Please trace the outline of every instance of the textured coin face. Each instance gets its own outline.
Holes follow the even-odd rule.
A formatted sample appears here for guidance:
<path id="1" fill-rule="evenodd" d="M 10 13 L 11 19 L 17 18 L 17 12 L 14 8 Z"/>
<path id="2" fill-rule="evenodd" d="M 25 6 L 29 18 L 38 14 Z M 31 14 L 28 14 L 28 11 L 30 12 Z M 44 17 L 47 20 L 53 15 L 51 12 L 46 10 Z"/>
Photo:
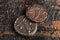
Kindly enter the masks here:
<path id="1" fill-rule="evenodd" d="M 21 16 L 18 18 L 17 19 L 14 24 L 14 27 L 17 32 L 22 35 L 28 36 L 32 36 L 36 33 L 37 29 L 37 24 L 28 20 L 25 16 Z"/>
<path id="2" fill-rule="evenodd" d="M 26 12 L 26 16 L 33 21 L 37 22 L 41 22 L 45 20 L 47 17 L 47 13 L 45 9 L 43 9 L 45 8 L 40 5 L 34 5 L 30 7 L 29 6 Z"/>

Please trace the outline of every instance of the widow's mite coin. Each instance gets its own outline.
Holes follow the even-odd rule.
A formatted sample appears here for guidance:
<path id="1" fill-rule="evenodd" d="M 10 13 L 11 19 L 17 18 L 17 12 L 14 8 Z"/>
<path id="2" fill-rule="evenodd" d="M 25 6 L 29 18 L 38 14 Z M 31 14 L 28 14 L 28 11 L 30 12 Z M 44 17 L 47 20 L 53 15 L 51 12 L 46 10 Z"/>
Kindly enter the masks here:
<path id="1" fill-rule="evenodd" d="M 22 35 L 28 36 L 32 36 L 36 33 L 37 29 L 37 23 L 32 22 L 28 20 L 25 16 L 21 16 L 18 18 L 17 19 L 14 24 L 14 27 L 17 32 Z"/>
<path id="2" fill-rule="evenodd" d="M 28 8 L 26 12 L 26 16 L 33 21 L 37 22 L 41 22 L 45 20 L 47 18 L 47 14 L 46 10 L 43 6 L 39 5 L 35 5 L 28 7 Z"/>

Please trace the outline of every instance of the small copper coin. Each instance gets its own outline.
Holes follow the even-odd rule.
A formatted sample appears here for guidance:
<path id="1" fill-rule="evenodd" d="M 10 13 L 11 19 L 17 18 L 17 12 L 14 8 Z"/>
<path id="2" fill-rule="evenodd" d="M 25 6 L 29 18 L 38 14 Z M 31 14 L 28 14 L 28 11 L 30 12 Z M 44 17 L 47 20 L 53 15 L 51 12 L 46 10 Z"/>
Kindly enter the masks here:
<path id="1" fill-rule="evenodd" d="M 28 20 L 25 16 L 21 16 L 18 18 L 17 19 L 14 24 L 14 27 L 17 32 L 22 35 L 28 36 L 32 36 L 36 33 L 37 29 L 37 23 L 32 22 Z"/>
<path id="2" fill-rule="evenodd" d="M 47 14 L 46 10 L 43 6 L 39 5 L 35 5 L 28 7 L 28 8 L 26 12 L 26 16 L 33 21 L 37 22 L 41 22 L 45 20 L 47 18 Z"/>

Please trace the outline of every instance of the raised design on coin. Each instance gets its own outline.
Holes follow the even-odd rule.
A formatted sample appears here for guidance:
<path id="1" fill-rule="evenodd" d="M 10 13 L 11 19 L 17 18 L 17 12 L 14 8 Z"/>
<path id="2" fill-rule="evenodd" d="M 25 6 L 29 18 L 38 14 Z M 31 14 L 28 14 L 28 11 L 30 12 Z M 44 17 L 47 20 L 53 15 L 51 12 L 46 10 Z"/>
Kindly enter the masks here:
<path id="1" fill-rule="evenodd" d="M 31 20 L 36 22 L 40 22 L 44 21 L 47 17 L 47 13 L 45 8 L 43 6 L 39 5 L 35 5 L 28 7 L 27 11 L 26 12 L 26 14 L 27 18 L 31 19 Z"/>
<path id="2" fill-rule="evenodd" d="M 14 27 L 17 32 L 22 35 L 28 36 L 32 36 L 36 33 L 37 29 L 37 23 L 29 21 L 25 16 L 21 16 L 18 18 L 17 19 L 14 24 Z"/>

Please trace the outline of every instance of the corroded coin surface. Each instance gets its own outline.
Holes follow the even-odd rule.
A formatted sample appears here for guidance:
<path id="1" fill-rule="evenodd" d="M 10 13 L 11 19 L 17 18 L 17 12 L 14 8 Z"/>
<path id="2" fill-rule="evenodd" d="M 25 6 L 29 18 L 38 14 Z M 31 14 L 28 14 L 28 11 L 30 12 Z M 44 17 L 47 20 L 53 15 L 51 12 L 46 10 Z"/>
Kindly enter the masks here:
<path id="1" fill-rule="evenodd" d="M 35 5 L 28 7 L 28 8 L 26 12 L 26 16 L 33 21 L 37 22 L 41 22 L 45 20 L 47 18 L 47 14 L 46 10 L 43 6 L 39 5 Z"/>
<path id="2" fill-rule="evenodd" d="M 37 24 L 28 20 L 25 16 L 21 16 L 18 18 L 17 19 L 14 24 L 14 27 L 17 32 L 22 35 L 28 36 L 32 36 L 36 33 L 37 29 Z"/>

